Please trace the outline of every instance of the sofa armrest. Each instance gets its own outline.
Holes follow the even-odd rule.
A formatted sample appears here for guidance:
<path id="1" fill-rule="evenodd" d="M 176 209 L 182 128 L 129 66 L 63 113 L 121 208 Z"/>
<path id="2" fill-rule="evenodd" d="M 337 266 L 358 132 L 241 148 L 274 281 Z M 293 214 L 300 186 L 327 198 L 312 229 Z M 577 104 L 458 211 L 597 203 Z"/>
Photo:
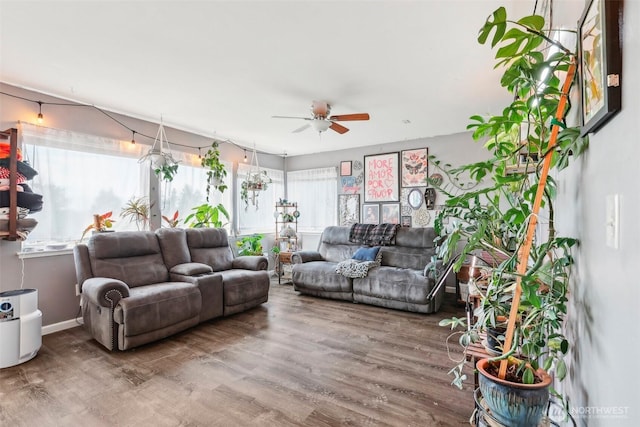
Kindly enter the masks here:
<path id="1" fill-rule="evenodd" d="M 232 260 L 232 268 L 237 269 L 253 270 L 255 271 L 264 270 L 268 270 L 268 259 L 264 256 L 249 255 L 247 256 L 240 256 Z"/>
<path id="2" fill-rule="evenodd" d="M 306 262 L 317 261 L 323 261 L 324 259 L 320 253 L 316 251 L 299 251 L 292 254 L 292 264 L 301 264 Z"/>
<path id="3" fill-rule="evenodd" d="M 100 277 L 95 277 L 86 280 L 82 285 L 82 294 L 84 298 L 96 305 L 110 308 L 115 306 L 120 300 L 129 296 L 129 289 L 128 285 L 121 281 L 116 279 Z"/>
<path id="4" fill-rule="evenodd" d="M 213 273 L 212 267 L 206 264 L 200 263 L 190 262 L 176 265 L 170 269 L 170 273 L 185 276 L 193 276 L 201 274 Z"/>

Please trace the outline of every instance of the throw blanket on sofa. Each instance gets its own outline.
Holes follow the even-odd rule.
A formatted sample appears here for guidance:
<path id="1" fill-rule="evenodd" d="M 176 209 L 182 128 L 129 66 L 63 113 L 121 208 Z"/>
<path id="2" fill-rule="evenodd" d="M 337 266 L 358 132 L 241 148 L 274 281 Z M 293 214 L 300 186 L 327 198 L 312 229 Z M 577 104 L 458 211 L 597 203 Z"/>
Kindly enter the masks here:
<path id="1" fill-rule="evenodd" d="M 375 226 L 370 230 L 366 238 L 364 243 L 371 245 L 382 245 L 384 246 L 395 245 L 395 240 L 397 229 L 401 226 L 398 224 L 383 223 Z"/>
<path id="2" fill-rule="evenodd" d="M 367 276 L 370 269 L 381 265 L 382 253 L 379 246 L 368 248 L 363 247 L 358 249 L 354 254 L 352 258 L 341 262 L 336 267 L 335 272 L 349 278 L 362 278 Z"/>
<path id="3" fill-rule="evenodd" d="M 362 244 L 366 243 L 366 239 L 370 230 L 376 225 L 372 224 L 356 223 L 351 226 L 349 237 L 349 241 L 352 243 Z"/>
<path id="4" fill-rule="evenodd" d="M 400 226 L 399 224 L 384 223 L 376 225 L 372 224 L 355 223 L 351 227 L 349 237 L 349 241 L 352 243 L 364 244 L 372 246 L 378 246 L 382 245 L 386 246 L 395 245 L 395 238 L 397 230 Z"/>
<path id="5" fill-rule="evenodd" d="M 380 265 L 380 261 L 360 261 L 352 259 L 349 259 L 338 263 L 335 272 L 349 278 L 363 278 L 368 275 L 368 271 L 372 268 Z"/>

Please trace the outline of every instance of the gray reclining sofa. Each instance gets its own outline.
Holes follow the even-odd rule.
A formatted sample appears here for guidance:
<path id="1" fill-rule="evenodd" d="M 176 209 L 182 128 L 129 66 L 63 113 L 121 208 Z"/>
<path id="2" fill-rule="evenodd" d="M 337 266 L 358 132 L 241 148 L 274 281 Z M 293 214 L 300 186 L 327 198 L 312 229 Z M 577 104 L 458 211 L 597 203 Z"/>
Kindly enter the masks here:
<path id="1" fill-rule="evenodd" d="M 441 262 L 431 262 L 435 252 L 434 243 L 435 233 L 433 228 L 398 228 L 394 245 L 380 247 L 381 265 L 368 271 L 367 276 L 362 278 L 350 278 L 336 272 L 337 265 L 342 261 L 352 258 L 355 252 L 364 245 L 350 242 L 350 227 L 329 226 L 323 231 L 317 251 L 302 251 L 292 254 L 292 281 L 295 290 L 303 294 L 363 303 L 401 310 L 424 313 L 436 312 L 440 308 L 444 295 L 444 285 L 432 297 L 427 298 L 436 284 L 437 271 L 435 267 L 441 268 Z"/>
<path id="2" fill-rule="evenodd" d="M 77 278 L 81 293 L 82 313 L 85 327 L 97 341 L 110 350 L 124 350 L 164 338 L 208 320 L 237 313 L 264 303 L 268 300 L 269 282 L 266 257 L 260 256 L 234 257 L 225 229 L 166 229 L 155 231 L 131 231 L 94 234 L 86 244 L 80 244 L 73 248 Z"/>

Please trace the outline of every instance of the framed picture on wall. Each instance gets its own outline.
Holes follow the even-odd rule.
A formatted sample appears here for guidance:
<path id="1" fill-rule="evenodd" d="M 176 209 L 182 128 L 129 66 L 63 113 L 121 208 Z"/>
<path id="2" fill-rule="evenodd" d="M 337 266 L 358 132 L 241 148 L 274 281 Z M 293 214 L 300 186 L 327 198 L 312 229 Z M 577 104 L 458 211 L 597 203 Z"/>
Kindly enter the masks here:
<path id="1" fill-rule="evenodd" d="M 399 152 L 389 153 L 366 156 L 364 158 L 364 202 L 378 202 L 399 201 Z"/>
<path id="2" fill-rule="evenodd" d="M 400 222 L 400 203 L 390 203 L 388 204 L 382 204 L 382 223 L 399 224 Z"/>
<path id="3" fill-rule="evenodd" d="M 339 198 L 339 226 L 349 226 L 356 223 L 360 222 L 360 194 L 342 194 L 338 196 Z"/>
<path id="4" fill-rule="evenodd" d="M 405 150 L 401 152 L 401 183 L 402 187 L 419 187 L 424 186 L 428 183 L 426 181 L 428 174 L 428 148 L 420 148 L 422 149 Z"/>
<path id="5" fill-rule="evenodd" d="M 618 1 L 594 0 L 588 0 L 579 24 L 580 62 L 580 74 L 582 98 L 582 123 L 581 136 L 597 130 L 621 109 L 621 97 L 620 76 L 622 69 L 621 51 L 619 29 L 622 24 L 622 16 L 620 12 L 622 2 Z"/>
<path id="6" fill-rule="evenodd" d="M 352 162 L 350 161 L 341 161 L 340 166 L 340 176 L 351 176 L 352 174 Z"/>
<path id="7" fill-rule="evenodd" d="M 401 216 L 401 226 L 404 227 L 411 227 L 412 225 L 412 217 L 410 216 Z"/>
<path id="8" fill-rule="evenodd" d="M 362 211 L 362 223 L 369 224 L 380 224 L 380 205 L 376 204 L 363 204 Z"/>

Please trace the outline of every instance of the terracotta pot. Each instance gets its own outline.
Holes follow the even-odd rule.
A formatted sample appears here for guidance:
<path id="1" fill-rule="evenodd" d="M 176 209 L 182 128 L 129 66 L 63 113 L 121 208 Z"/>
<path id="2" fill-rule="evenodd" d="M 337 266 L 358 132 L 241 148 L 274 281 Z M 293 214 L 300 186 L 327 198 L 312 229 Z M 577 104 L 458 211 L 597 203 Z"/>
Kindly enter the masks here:
<path id="1" fill-rule="evenodd" d="M 471 266 L 469 265 L 462 265 L 456 276 L 460 283 L 468 283 L 470 278 L 469 271 Z M 479 268 L 476 267 L 474 273 L 474 277 L 476 278 L 480 277 L 481 272 Z"/>
<path id="2" fill-rule="evenodd" d="M 527 384 L 515 383 L 495 377 L 487 372 L 488 359 L 481 359 L 477 363 L 479 386 L 483 397 L 490 410 L 490 414 L 498 421 L 507 426 L 534 427 L 538 425 L 548 406 L 549 394 L 548 389 L 552 381 L 550 376 L 541 368 L 535 373 L 543 380 L 538 384 Z"/>

